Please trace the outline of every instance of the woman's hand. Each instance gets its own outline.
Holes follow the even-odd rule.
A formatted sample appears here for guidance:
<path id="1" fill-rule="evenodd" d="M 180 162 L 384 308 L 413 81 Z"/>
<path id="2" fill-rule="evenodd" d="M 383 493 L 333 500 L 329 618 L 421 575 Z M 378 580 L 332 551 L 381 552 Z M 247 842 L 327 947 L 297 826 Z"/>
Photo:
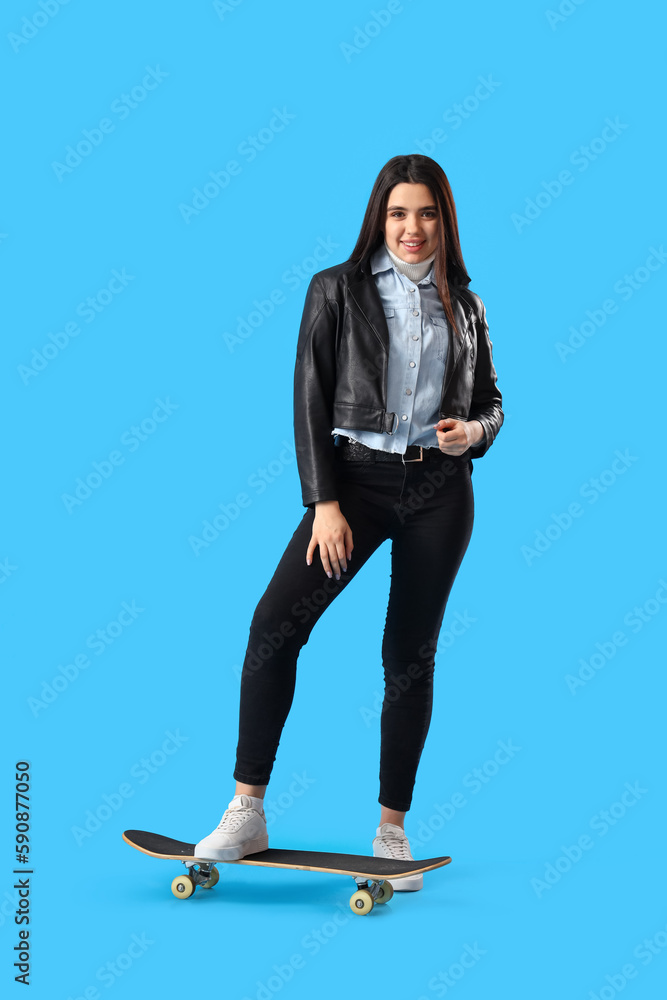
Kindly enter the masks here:
<path id="1" fill-rule="evenodd" d="M 461 455 L 470 447 L 480 442 L 484 435 L 484 429 L 480 421 L 474 420 L 468 422 L 452 418 L 446 418 L 438 421 L 435 427 L 440 449 L 443 453 L 455 456 Z"/>
<path id="2" fill-rule="evenodd" d="M 347 560 L 351 558 L 353 546 L 352 531 L 346 519 L 340 509 L 338 501 L 323 501 L 315 503 L 315 515 L 311 538 L 306 555 L 306 564 L 311 565 L 313 553 L 319 545 L 320 556 L 322 564 L 330 579 L 332 576 L 332 565 L 337 579 L 340 579 L 340 566 L 347 572 Z"/>

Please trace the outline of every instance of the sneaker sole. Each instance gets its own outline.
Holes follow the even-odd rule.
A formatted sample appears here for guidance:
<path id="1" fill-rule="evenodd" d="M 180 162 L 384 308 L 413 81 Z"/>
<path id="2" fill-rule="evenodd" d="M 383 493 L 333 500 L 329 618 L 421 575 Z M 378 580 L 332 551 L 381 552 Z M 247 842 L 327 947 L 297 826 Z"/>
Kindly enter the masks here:
<path id="1" fill-rule="evenodd" d="M 394 891 L 416 891 L 422 889 L 423 885 L 423 875 L 419 875 L 417 876 L 407 876 L 406 878 L 398 879 L 388 879 L 393 887 Z"/>
<path id="2" fill-rule="evenodd" d="M 268 849 L 268 833 L 256 839 L 235 847 L 223 848 L 206 848 L 204 853 L 195 851 L 195 856 L 203 860 L 216 861 L 228 861 L 239 860 L 247 855 L 259 852 Z"/>

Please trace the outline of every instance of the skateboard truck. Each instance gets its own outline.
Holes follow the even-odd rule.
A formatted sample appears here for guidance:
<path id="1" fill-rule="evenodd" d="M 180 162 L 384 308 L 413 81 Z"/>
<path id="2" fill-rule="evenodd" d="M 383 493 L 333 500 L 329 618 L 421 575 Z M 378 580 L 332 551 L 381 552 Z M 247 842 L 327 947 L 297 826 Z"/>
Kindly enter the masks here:
<path id="1" fill-rule="evenodd" d="M 183 876 L 178 876 L 172 880 L 171 887 L 172 893 L 178 898 L 187 898 L 192 895 L 197 886 L 206 889 L 214 888 L 219 879 L 219 872 L 214 862 L 198 862 L 189 859 L 182 862 L 187 870 L 187 874 Z"/>
<path id="2" fill-rule="evenodd" d="M 354 877 L 357 885 L 357 891 L 350 897 L 350 906 L 355 914 L 364 915 L 372 910 L 375 903 L 384 903 L 389 902 L 393 895 L 393 887 L 390 882 L 384 879 L 374 880 L 361 877 Z"/>

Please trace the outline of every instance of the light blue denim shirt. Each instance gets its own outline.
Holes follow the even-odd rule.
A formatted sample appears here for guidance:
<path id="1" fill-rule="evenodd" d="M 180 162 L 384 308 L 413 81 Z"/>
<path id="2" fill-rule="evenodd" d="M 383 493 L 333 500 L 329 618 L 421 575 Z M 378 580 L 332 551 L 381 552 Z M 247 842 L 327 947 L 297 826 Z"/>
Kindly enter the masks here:
<path id="1" fill-rule="evenodd" d="M 433 425 L 437 423 L 449 340 L 447 319 L 434 280 L 434 264 L 423 279 L 416 283 L 396 270 L 383 244 L 371 257 L 370 265 L 383 306 L 389 332 L 389 345 L 386 410 L 397 414 L 393 434 L 334 427 L 332 434 L 341 434 L 374 449 L 404 454 L 407 446 L 412 444 L 438 448 L 438 439 Z"/>

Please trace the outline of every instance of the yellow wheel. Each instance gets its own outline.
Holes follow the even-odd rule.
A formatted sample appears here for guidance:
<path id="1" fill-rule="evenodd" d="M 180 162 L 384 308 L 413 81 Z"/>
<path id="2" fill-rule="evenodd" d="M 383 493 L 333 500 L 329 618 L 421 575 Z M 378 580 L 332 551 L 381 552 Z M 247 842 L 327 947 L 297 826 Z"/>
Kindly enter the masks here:
<path id="1" fill-rule="evenodd" d="M 195 889 L 195 884 L 192 878 L 188 875 L 182 875 L 174 878 L 171 884 L 171 891 L 177 898 L 182 899 L 190 897 L 193 893 Z"/>
<path id="2" fill-rule="evenodd" d="M 389 881 L 385 880 L 380 888 L 380 892 L 374 902 L 383 904 L 388 902 L 392 899 L 394 892 L 392 884 Z"/>
<path id="3" fill-rule="evenodd" d="M 354 893 L 350 899 L 350 907 L 355 914 L 362 915 L 366 915 L 372 911 L 374 903 L 373 898 L 368 890 L 362 889 Z"/>
<path id="4" fill-rule="evenodd" d="M 209 879 L 201 885 L 202 888 L 207 889 L 213 888 L 217 883 L 220 877 L 219 872 L 214 866 L 211 870 Z"/>

